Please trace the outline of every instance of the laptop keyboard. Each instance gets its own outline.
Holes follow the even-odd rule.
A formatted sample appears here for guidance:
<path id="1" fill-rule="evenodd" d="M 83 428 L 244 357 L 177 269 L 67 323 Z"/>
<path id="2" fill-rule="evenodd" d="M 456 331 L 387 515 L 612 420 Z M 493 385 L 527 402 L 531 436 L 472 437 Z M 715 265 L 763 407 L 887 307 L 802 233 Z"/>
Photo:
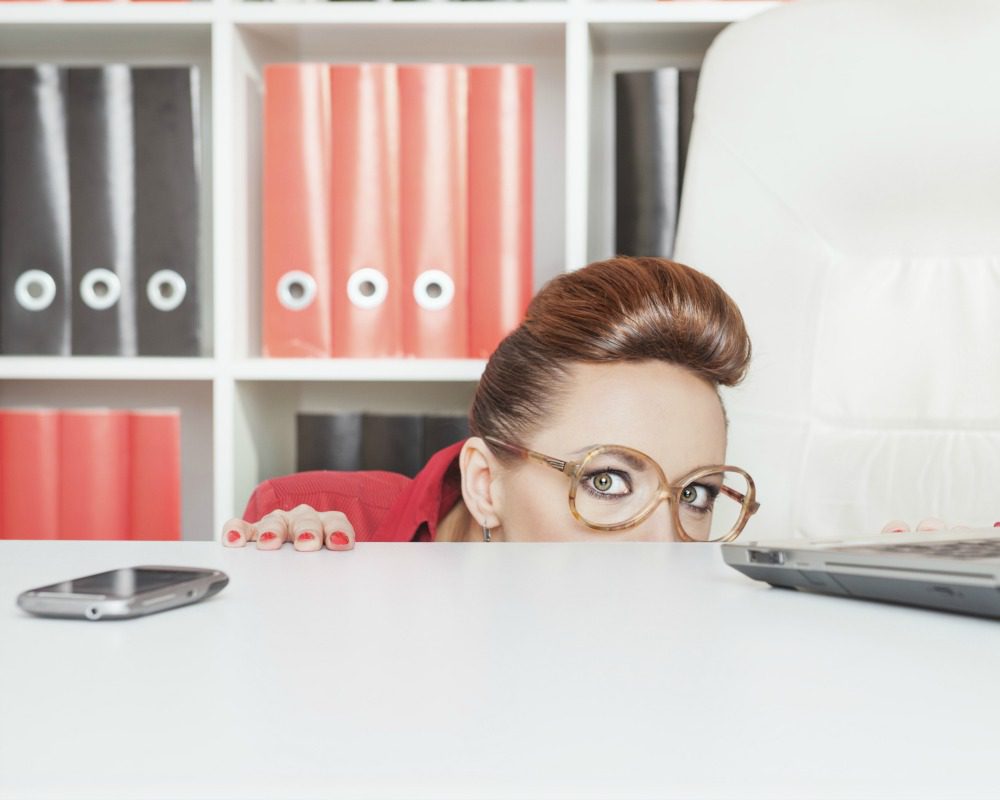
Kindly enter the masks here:
<path id="1" fill-rule="evenodd" d="M 828 548 L 833 550 L 857 553 L 906 554 L 967 560 L 994 558 L 1000 558 L 1000 538 L 919 543 L 889 544 L 876 546 Z"/>

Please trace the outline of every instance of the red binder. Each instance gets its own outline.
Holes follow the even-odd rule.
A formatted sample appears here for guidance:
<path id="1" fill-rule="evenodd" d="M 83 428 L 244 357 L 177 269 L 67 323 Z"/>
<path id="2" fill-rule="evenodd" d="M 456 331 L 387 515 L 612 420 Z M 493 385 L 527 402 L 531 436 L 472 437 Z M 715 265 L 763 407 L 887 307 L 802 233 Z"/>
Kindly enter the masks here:
<path id="1" fill-rule="evenodd" d="M 147 540 L 179 540 L 181 531 L 180 508 L 181 495 L 180 490 L 181 473 L 180 450 L 180 411 L 173 409 L 132 411 L 129 416 L 129 538 Z"/>
<path id="2" fill-rule="evenodd" d="M 401 147 L 401 241 L 404 285 L 403 290 L 404 353 L 415 357 L 465 358 L 468 352 L 467 307 L 468 303 L 467 178 L 467 106 L 468 94 L 467 69 L 461 65 L 429 64 L 399 66 Z"/>
<path id="3" fill-rule="evenodd" d="M 58 510 L 58 539 L 127 539 L 129 531 L 129 412 L 107 409 L 63 410 L 59 417 Z"/>
<path id="4" fill-rule="evenodd" d="M 401 272 L 399 241 L 399 103 L 396 66 L 391 64 L 334 65 L 330 69 L 332 108 L 332 188 L 330 229 L 332 233 L 332 354 L 337 357 L 374 357 L 402 355 Z"/>
<path id="5" fill-rule="evenodd" d="M 59 414 L 53 409 L 20 410 L 6 409 L 0 411 L 0 539 L 56 539 L 58 523 L 58 456 Z"/>
<path id="6" fill-rule="evenodd" d="M 533 68 L 524 64 L 469 67 L 469 356 L 477 358 L 488 358 L 502 339 L 520 323 L 532 295 L 533 281 Z"/>
<path id="7" fill-rule="evenodd" d="M 291 357 L 322 357 L 331 355 L 330 299 L 330 266 L 331 248 L 329 223 L 331 210 L 330 68 L 323 64 L 284 64 L 265 67 L 263 213 L 263 352 L 265 356 Z"/>

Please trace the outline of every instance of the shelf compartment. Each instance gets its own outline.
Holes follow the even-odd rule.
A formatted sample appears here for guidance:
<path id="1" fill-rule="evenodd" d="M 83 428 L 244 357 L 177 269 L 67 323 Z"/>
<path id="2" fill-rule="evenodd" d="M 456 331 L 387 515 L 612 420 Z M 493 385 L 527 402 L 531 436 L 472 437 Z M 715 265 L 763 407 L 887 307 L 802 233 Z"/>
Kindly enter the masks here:
<path id="1" fill-rule="evenodd" d="M 80 380 L 68 385 L 59 379 L 43 380 L 0 381 L 0 408 L 103 408 L 148 409 L 175 407 L 181 410 L 181 522 L 182 538 L 186 540 L 211 540 L 214 534 L 213 513 L 214 458 L 212 428 L 212 382 L 178 380 L 147 383 L 134 380 Z"/>
<path id="2" fill-rule="evenodd" d="M 374 22 L 356 23 L 330 22 L 328 15 L 317 23 L 240 23 L 236 30 L 232 84 L 235 169 L 229 195 L 234 198 L 233 251 L 234 291 L 232 303 L 236 359 L 260 356 L 261 320 L 262 139 L 262 75 L 266 64 L 294 62 L 352 63 L 357 62 L 425 63 L 443 60 L 466 64 L 508 62 L 529 63 L 535 67 L 534 198 L 534 289 L 566 269 L 565 242 L 565 25 L 558 23 L 426 23 Z"/>
<path id="3" fill-rule="evenodd" d="M 213 302 L 212 257 L 213 235 L 213 133 L 211 112 L 213 91 L 212 47 L 212 26 L 209 22 L 166 23 L 153 16 L 139 24 L 54 21 L 48 22 L 11 22 L 5 14 L 14 3 L 4 3 L 4 22 L 0 26 L 0 66 L 19 66 L 42 63 L 70 66 L 96 66 L 115 63 L 124 63 L 137 66 L 174 66 L 185 64 L 196 66 L 199 72 L 198 134 L 200 145 L 199 196 L 200 210 L 199 273 L 202 352 L 207 355 L 214 352 L 212 320 Z M 131 8 L 122 9 L 125 18 L 133 18 Z M 115 16 L 108 8 L 108 18 Z"/>
<path id="4" fill-rule="evenodd" d="M 234 467 L 232 508 L 235 516 L 241 514 L 253 490 L 263 479 L 295 473 L 295 413 L 332 413 L 348 411 L 365 411 L 377 413 L 436 414 L 464 414 L 468 412 L 476 389 L 476 381 L 424 383 L 377 381 L 347 381 L 334 384 L 311 380 L 259 381 L 239 380 L 236 384 L 234 403 Z"/>

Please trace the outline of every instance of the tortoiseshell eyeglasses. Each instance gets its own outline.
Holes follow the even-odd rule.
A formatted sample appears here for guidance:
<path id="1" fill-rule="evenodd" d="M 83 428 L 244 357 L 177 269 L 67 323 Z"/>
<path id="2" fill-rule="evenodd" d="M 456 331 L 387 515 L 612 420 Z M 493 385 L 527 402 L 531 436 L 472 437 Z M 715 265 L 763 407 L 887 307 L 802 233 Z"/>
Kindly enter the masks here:
<path id="1" fill-rule="evenodd" d="M 656 461 L 640 451 L 620 445 L 599 445 L 588 450 L 579 461 L 563 460 L 490 437 L 484 437 L 487 443 L 515 455 L 535 461 L 564 473 L 570 479 L 569 508 L 575 519 L 597 531 L 618 531 L 640 525 L 662 501 L 668 502 L 677 536 L 686 541 L 716 542 L 733 540 L 739 536 L 750 517 L 759 510 L 753 479 L 744 469 L 728 465 L 703 466 L 691 471 L 674 483 L 670 483 Z"/>

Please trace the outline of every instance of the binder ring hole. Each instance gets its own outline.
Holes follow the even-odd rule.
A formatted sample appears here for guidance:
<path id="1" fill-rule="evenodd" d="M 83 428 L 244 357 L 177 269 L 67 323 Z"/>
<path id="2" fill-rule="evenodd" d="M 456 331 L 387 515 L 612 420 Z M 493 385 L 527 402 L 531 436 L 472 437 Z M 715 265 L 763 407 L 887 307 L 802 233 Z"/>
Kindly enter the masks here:
<path id="1" fill-rule="evenodd" d="M 282 275 L 278 282 L 277 289 L 277 294 L 279 301 L 284 308 L 293 311 L 300 311 L 310 307 L 317 294 L 317 284 L 315 278 L 310 274 L 300 270 L 293 270 Z"/>
<path id="2" fill-rule="evenodd" d="M 171 311 L 176 309 L 183 301 L 186 294 L 186 283 L 183 277 L 174 270 L 165 269 L 158 271 L 152 275 L 147 283 L 147 298 L 152 306 L 161 311 Z"/>
<path id="3" fill-rule="evenodd" d="M 94 310 L 105 310 L 115 305 L 121 297 L 121 285 L 120 280 L 114 272 L 101 268 L 88 271 L 80 281 L 80 296 L 85 305 Z"/>
<path id="4" fill-rule="evenodd" d="M 355 306 L 360 308 L 369 309 L 377 307 L 385 301 L 388 293 L 388 280 L 382 272 L 374 268 L 366 267 L 353 272 L 348 280 L 347 289 L 349 300 Z"/>
<path id="5" fill-rule="evenodd" d="M 21 307 L 29 311 L 41 311 L 49 307 L 55 299 L 57 289 L 56 284 L 52 276 L 43 270 L 27 270 L 18 277 L 15 283 L 14 291 L 16 300 Z"/>
<path id="6" fill-rule="evenodd" d="M 455 287 L 453 279 L 446 273 L 440 270 L 432 269 L 421 273 L 414 282 L 413 289 L 414 298 L 420 307 L 429 310 L 440 310 L 449 306 L 454 298 Z"/>

